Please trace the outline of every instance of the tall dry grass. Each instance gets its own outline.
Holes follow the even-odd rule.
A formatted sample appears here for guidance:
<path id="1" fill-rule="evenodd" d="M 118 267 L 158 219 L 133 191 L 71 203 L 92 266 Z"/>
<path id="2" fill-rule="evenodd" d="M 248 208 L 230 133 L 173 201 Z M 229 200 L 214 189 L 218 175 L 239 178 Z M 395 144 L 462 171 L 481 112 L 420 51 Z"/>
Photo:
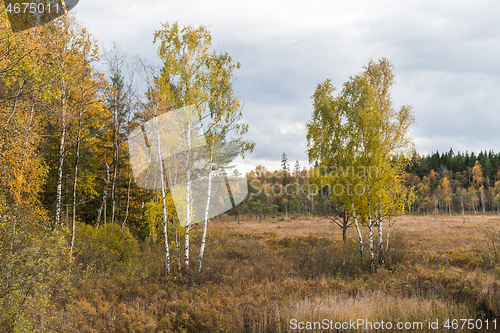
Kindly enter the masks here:
<path id="1" fill-rule="evenodd" d="M 380 291 L 373 292 L 363 292 L 356 296 L 352 296 L 344 293 L 338 293 L 322 296 L 318 296 L 297 301 L 290 305 L 282 314 L 288 318 L 295 318 L 301 321 L 320 321 L 324 318 L 342 322 L 351 320 L 364 319 L 371 321 L 390 321 L 394 323 L 401 322 L 411 322 L 416 321 L 423 322 L 438 319 L 442 322 L 448 318 L 470 318 L 476 316 L 465 304 L 456 304 L 450 301 L 435 299 L 428 299 L 421 297 L 402 297 L 396 294 L 387 293 Z"/>

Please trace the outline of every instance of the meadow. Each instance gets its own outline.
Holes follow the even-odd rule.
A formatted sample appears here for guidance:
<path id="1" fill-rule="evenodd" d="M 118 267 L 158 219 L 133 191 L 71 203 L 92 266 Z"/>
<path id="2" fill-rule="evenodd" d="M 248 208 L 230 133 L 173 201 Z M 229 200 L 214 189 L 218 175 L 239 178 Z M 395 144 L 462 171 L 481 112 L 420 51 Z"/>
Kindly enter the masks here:
<path id="1" fill-rule="evenodd" d="M 81 249 L 75 257 L 80 268 L 70 284 L 77 286 L 59 294 L 52 300 L 53 313 L 41 317 L 47 330 L 89 332 L 377 332 L 397 330 L 361 328 L 335 329 L 334 324 L 359 320 L 389 323 L 423 323 L 423 329 L 409 328 L 396 331 L 468 332 L 481 330 L 464 328 L 456 330 L 451 327 L 454 318 L 462 328 L 465 319 L 471 319 L 492 331 L 500 310 L 500 215 L 404 215 L 392 227 L 385 265 L 370 269 L 368 263 L 360 261 L 358 244 L 354 229 L 349 229 L 347 243 L 342 242 L 341 230 L 327 220 L 309 216 L 287 220 L 269 217 L 261 222 L 255 219 L 242 219 L 240 224 L 229 216 L 210 222 L 207 257 L 202 274 L 186 276 L 177 270 L 175 250 L 173 255 L 174 273 L 168 277 L 164 275 L 163 243 L 149 241 L 139 242 L 111 224 L 99 229 L 84 229 L 78 241 Z M 202 224 L 193 227 L 193 248 L 199 248 Z M 323 323 L 324 319 L 332 322 L 329 327 L 306 329 L 308 324 Z M 428 329 L 429 322 L 439 322 L 439 329 Z M 195 251 L 192 258 L 198 258 Z"/>

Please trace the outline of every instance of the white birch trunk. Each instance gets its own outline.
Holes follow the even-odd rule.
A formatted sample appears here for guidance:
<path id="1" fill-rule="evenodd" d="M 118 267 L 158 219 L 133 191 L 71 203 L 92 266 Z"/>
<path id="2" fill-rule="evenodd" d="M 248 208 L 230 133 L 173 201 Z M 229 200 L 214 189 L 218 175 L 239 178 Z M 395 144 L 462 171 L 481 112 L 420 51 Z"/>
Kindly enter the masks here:
<path id="1" fill-rule="evenodd" d="M 204 222 L 202 238 L 200 249 L 198 268 L 198 276 L 201 272 L 202 264 L 204 253 L 206 241 L 206 236 L 208 221 L 208 216 L 210 204 L 211 195 L 212 175 L 212 166 L 213 156 L 212 158 L 213 150 L 213 141 L 212 143 L 212 147 L 211 151 L 209 164 L 208 169 L 209 172 L 208 177 L 208 185 L 207 200 L 204 219 Z"/>
<path id="2" fill-rule="evenodd" d="M 364 254 L 363 244 L 363 240 L 361 232 L 359 226 L 356 213 L 355 212 L 354 204 L 352 202 L 351 205 L 353 217 L 353 218 L 358 235 L 358 241 L 360 248 L 360 256 L 362 261 Z"/>
<path id="3" fill-rule="evenodd" d="M 166 201 L 165 187 L 165 183 L 162 157 L 161 152 L 161 143 L 158 126 L 157 114 L 155 108 L 156 131 L 158 150 L 158 155 L 160 171 L 161 196 L 162 198 L 163 222 L 163 229 L 165 249 L 165 262 L 166 274 L 169 275 L 170 273 L 170 257 L 168 239 L 168 217 Z"/>
<path id="4" fill-rule="evenodd" d="M 70 258 L 72 258 L 73 248 L 74 250 L 74 245 L 76 230 L 76 195 L 78 175 L 78 168 L 80 148 L 81 138 L 81 118 L 82 110 L 80 110 L 79 117 L 78 127 L 77 140 L 76 152 L 74 168 L 74 178 L 72 192 L 72 233 L 70 249 Z"/>
<path id="5" fill-rule="evenodd" d="M 369 239 L 369 250 L 370 254 L 369 255 L 370 263 L 370 267 L 373 267 L 374 263 L 374 249 L 373 230 L 373 222 L 370 214 L 368 214 L 368 219 Z"/>
<path id="6" fill-rule="evenodd" d="M 189 270 L 189 246 L 190 228 L 191 218 L 190 214 L 191 192 L 190 194 L 191 188 L 191 174 L 190 163 L 191 133 L 190 118 L 188 124 L 188 131 L 187 135 L 188 147 L 186 158 L 187 163 L 186 164 L 187 169 L 186 172 L 186 229 L 185 233 L 184 254 L 184 266 L 186 276 Z"/>
<path id="7" fill-rule="evenodd" d="M 483 211 L 484 214 L 485 212 L 485 202 L 484 193 L 485 192 L 481 191 L 481 203 Z"/>
<path id="8" fill-rule="evenodd" d="M 129 180 L 127 192 L 127 198 L 126 211 L 124 219 L 121 225 L 121 229 L 123 230 L 126 223 L 129 215 L 130 201 L 130 192 L 131 182 L 132 180 L 130 172 L 129 171 L 129 176 L 128 174 Z"/>
<path id="9" fill-rule="evenodd" d="M 378 260 L 380 265 L 384 264 L 385 260 L 384 256 L 383 239 L 382 221 L 382 217 L 378 217 L 378 228 L 379 246 L 379 258 Z"/>
<path id="10" fill-rule="evenodd" d="M 98 210 L 98 214 L 96 220 L 96 228 L 98 228 L 100 224 L 101 219 L 101 215 L 104 211 L 104 224 L 106 221 L 106 208 L 107 194 L 107 190 L 109 183 L 109 166 L 107 162 L 105 163 L 106 169 L 106 176 L 103 188 L 103 196 L 100 208 Z"/>
<path id="11" fill-rule="evenodd" d="M 59 158 L 57 175 L 56 196 L 56 212 L 55 216 L 56 220 L 55 223 L 54 230 L 57 229 L 60 223 L 61 216 L 62 198 L 62 189 L 63 169 L 65 153 L 66 128 L 66 108 L 64 100 L 65 98 L 63 93 L 62 111 L 61 126 L 61 134 L 60 143 Z M 64 88 L 64 82 L 63 85 Z"/>
<path id="12" fill-rule="evenodd" d="M 184 254 L 184 270 L 186 275 L 188 274 L 189 270 L 189 251 L 190 229 L 190 225 L 188 225 L 186 226 L 185 235 Z"/>
<path id="13" fill-rule="evenodd" d="M 79 111 L 78 116 L 78 122 L 77 143 L 75 155 L 74 174 L 74 179 L 72 193 L 72 235 L 70 249 L 70 258 L 71 260 L 74 247 L 75 236 L 76 232 L 76 195 L 78 175 L 78 167 L 80 154 L 81 138 L 82 117 L 84 106 L 84 99 L 85 83 L 85 79 L 86 75 L 84 73 L 82 78 L 81 95 L 81 102 Z M 86 66 L 85 55 L 84 53 L 84 71 Z"/>
<path id="14" fill-rule="evenodd" d="M 111 192 L 112 208 L 111 223 L 114 223 L 115 218 L 116 206 L 116 185 L 118 169 L 119 159 L 118 135 L 118 120 L 117 109 L 114 112 L 114 138 L 113 142 L 114 148 L 114 165 L 112 183 Z"/>

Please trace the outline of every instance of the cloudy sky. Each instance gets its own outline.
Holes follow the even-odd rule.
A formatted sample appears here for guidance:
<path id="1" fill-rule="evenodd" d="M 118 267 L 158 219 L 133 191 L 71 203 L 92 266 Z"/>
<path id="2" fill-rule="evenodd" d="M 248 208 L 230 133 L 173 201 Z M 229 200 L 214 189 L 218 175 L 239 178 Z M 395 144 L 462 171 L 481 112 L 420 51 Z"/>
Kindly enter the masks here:
<path id="1" fill-rule="evenodd" d="M 114 40 L 131 58 L 136 54 L 159 65 L 152 40 L 154 31 L 161 28 L 161 23 L 178 21 L 182 25 L 207 26 L 212 34 L 214 48 L 226 51 L 243 66 L 236 74 L 235 90 L 245 103 L 244 116 L 250 127 L 248 138 L 256 142 L 256 148 L 248 163 L 253 166 L 261 164 L 277 170 L 283 151 L 287 154 L 291 165 L 298 159 L 303 167 L 308 164 L 305 143 L 305 126 L 311 115 L 311 96 L 319 82 L 329 77 L 338 89 L 352 75 L 359 73 L 370 58 L 376 60 L 384 56 L 394 63 L 397 84 L 393 91 L 394 105 L 410 104 L 419 124 L 411 130 L 419 153 L 426 154 L 436 151 L 461 151 L 500 150 L 500 19 L 500 2 L 481 0 L 473 1 L 372 1 L 295 1 L 259 0 L 247 1 L 143 0 L 139 1 L 123 0 L 81 0 L 74 10 L 76 16 L 89 30 L 102 46 L 109 48 Z"/>

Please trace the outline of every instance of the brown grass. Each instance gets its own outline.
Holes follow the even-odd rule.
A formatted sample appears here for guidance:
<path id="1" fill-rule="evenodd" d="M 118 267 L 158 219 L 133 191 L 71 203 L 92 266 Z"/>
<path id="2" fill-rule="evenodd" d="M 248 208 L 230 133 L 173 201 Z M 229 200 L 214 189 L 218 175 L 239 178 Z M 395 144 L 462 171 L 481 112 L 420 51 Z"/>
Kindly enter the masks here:
<path id="1" fill-rule="evenodd" d="M 434 215 L 409 215 L 396 218 L 397 222 L 391 229 L 391 233 L 403 232 L 420 247 L 430 253 L 436 250 L 447 250 L 459 247 L 472 248 L 485 245 L 486 234 L 500 227 L 500 214 L 479 214 L 477 215 L 438 215 L 436 220 Z M 296 219 L 285 221 L 270 217 L 260 223 L 258 219 L 248 218 L 239 224 L 231 218 L 213 220 L 209 223 L 212 230 L 224 230 L 230 232 L 247 233 L 267 238 L 273 236 L 280 238 L 303 236 L 327 237 L 332 240 L 341 240 L 342 236 L 340 228 L 325 218 L 308 216 L 307 220 L 302 215 L 300 220 Z M 348 231 L 348 238 L 357 239 L 357 235 L 353 225 Z M 383 221 L 384 239 L 387 231 L 387 221 Z M 363 230 L 365 240 L 367 240 L 367 231 Z M 200 223 L 196 228 L 200 230 L 202 226 Z"/>
<path id="2" fill-rule="evenodd" d="M 375 321 L 420 321 L 468 318 L 493 318 L 500 314 L 500 248 L 493 252 L 492 241 L 500 243 L 500 233 L 490 234 L 499 227 L 500 215 L 485 215 L 472 216 L 402 216 L 391 230 L 391 241 L 385 264 L 373 270 L 369 269 L 366 260 L 361 264 L 354 229 L 349 230 L 347 243 L 342 242 L 340 229 L 327 220 L 315 218 L 285 221 L 269 218 L 261 223 L 254 219 L 242 220 L 240 225 L 231 218 L 210 221 L 206 256 L 202 276 L 179 276 L 174 252 L 173 276 L 167 277 L 163 272 L 163 245 L 160 241 L 141 244 L 139 250 L 131 246 L 109 250 L 109 245 L 98 240 L 81 246 L 89 251 L 79 254 L 83 265 L 95 265 L 97 273 L 82 279 L 71 297 L 65 296 L 59 306 L 68 309 L 80 309 L 85 320 L 76 319 L 71 326 L 79 331 L 134 332 L 291 332 L 290 320 L 311 321 L 326 319 L 341 321 L 364 319 Z M 194 267 L 200 242 L 202 223 L 193 228 L 191 259 Z M 121 264 L 111 260 L 117 256 L 124 258 Z M 101 255 L 95 260 L 96 249 L 109 256 Z M 384 223 L 384 239 L 388 227 Z"/>

